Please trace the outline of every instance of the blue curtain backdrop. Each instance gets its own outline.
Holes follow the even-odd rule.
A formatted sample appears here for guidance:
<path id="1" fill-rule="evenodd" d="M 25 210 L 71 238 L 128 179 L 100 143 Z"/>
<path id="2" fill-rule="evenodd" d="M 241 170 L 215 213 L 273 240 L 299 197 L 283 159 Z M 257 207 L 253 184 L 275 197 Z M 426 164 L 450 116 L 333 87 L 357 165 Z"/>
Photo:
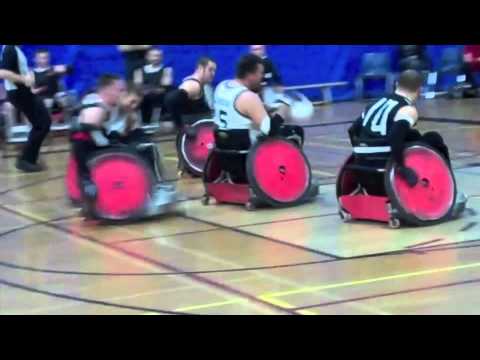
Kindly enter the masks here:
<path id="1" fill-rule="evenodd" d="M 396 46 L 392 45 L 273 45 L 268 48 L 270 57 L 274 60 L 282 75 L 286 85 L 297 85 L 320 82 L 343 81 L 350 81 L 350 87 L 334 89 L 334 96 L 336 100 L 347 100 L 353 97 L 353 83 L 359 71 L 361 57 L 366 52 L 387 52 L 391 54 L 392 64 L 395 67 L 397 61 Z M 75 73 L 66 79 L 68 86 L 82 93 L 95 85 L 95 79 L 104 72 L 123 74 L 124 70 L 123 59 L 117 50 L 116 45 L 24 45 L 24 49 L 31 64 L 34 51 L 40 47 L 49 49 L 52 53 L 53 63 L 65 63 L 72 64 L 75 68 Z M 204 54 L 214 58 L 219 65 L 216 82 L 233 77 L 236 60 L 249 49 L 246 45 L 157 45 L 164 50 L 165 60 L 174 66 L 177 84 L 183 77 L 191 74 L 196 60 Z M 442 50 L 447 47 L 459 47 L 459 45 L 444 45 L 440 46 L 428 46 L 427 50 L 436 69 L 439 65 Z M 314 97 L 318 95 L 315 90 L 306 95 Z"/>

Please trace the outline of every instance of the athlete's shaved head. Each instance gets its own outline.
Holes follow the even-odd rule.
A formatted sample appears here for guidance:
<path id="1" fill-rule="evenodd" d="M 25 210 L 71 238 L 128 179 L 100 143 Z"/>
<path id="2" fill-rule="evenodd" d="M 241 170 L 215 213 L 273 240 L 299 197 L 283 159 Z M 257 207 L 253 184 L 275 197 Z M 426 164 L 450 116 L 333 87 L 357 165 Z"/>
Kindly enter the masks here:
<path id="1" fill-rule="evenodd" d="M 423 85 L 424 79 L 421 73 L 417 71 L 413 70 L 405 70 L 400 76 L 398 82 L 398 88 L 411 93 L 415 93 L 419 91 Z"/>

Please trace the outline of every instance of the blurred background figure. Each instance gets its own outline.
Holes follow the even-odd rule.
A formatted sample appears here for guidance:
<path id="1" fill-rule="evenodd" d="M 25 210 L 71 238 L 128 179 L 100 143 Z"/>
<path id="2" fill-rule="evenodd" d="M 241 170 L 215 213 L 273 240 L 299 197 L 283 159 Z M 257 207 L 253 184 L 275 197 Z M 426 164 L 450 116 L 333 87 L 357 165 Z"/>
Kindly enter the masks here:
<path id="1" fill-rule="evenodd" d="M 399 68 L 400 72 L 408 70 L 415 70 L 421 72 L 426 72 L 430 71 L 431 67 L 431 62 L 426 52 L 425 46 L 419 45 L 400 45 L 399 48 Z"/>
<path id="2" fill-rule="evenodd" d="M 173 85 L 174 81 L 174 77 L 173 70 L 171 66 L 164 65 L 163 59 L 164 61 L 163 50 L 152 48 L 146 54 L 146 65 L 134 72 L 134 85 L 142 89 L 144 98 L 141 106 L 142 120 L 144 124 L 151 124 L 153 112 L 155 108 L 163 109 L 165 97 L 168 92 L 174 89 Z"/>
<path id="3" fill-rule="evenodd" d="M 480 72 L 480 45 L 466 45 L 464 48 L 464 72 L 466 76 L 466 82 L 472 86 L 470 90 L 468 95 L 474 96 L 478 96 L 478 83 L 475 78 L 475 73 Z"/>
<path id="4" fill-rule="evenodd" d="M 123 55 L 125 63 L 125 75 L 127 82 L 133 82 L 133 75 L 136 70 L 143 67 L 145 64 L 145 56 L 149 49 L 153 48 L 153 45 L 118 45 L 118 49 Z"/>
<path id="5" fill-rule="evenodd" d="M 72 68 L 67 65 L 58 65 L 52 66 L 50 52 L 45 49 L 40 49 L 36 51 L 34 60 L 35 64 L 35 68 L 33 69 L 34 79 L 34 87 L 32 88 L 32 92 L 40 97 L 51 114 L 59 114 L 69 110 L 75 105 L 71 96 L 67 93 L 66 88 L 63 82 L 63 77 L 71 72 Z"/>
<path id="6" fill-rule="evenodd" d="M 259 56 L 263 61 L 265 71 L 262 83 L 262 86 L 281 87 L 282 85 L 282 79 L 276 67 L 272 61 L 268 56 L 267 52 L 266 45 L 250 45 L 250 53 Z"/>
<path id="7" fill-rule="evenodd" d="M 17 169 L 24 172 L 37 172 L 45 170 L 45 166 L 38 163 L 38 160 L 41 146 L 50 131 L 51 119 L 48 111 L 40 98 L 31 91 L 34 81 L 33 76 L 29 69 L 27 59 L 19 45 L 4 45 L 2 49 L 0 71 L 0 79 L 5 79 L 5 85 L 8 100 L 17 110 L 25 115 L 32 126 L 28 139 L 22 152 L 18 158 L 16 164 Z"/>

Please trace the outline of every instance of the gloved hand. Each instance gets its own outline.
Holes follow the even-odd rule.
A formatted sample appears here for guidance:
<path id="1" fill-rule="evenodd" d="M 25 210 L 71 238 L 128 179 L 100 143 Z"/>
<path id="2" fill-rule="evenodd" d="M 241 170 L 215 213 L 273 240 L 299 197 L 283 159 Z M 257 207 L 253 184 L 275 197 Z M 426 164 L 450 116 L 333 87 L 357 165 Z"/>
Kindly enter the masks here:
<path id="1" fill-rule="evenodd" d="M 398 172 L 411 188 L 415 187 L 417 184 L 419 179 L 416 173 L 413 169 L 406 167 L 401 166 L 403 167 L 398 167 Z"/>
<path id="2" fill-rule="evenodd" d="M 111 146 L 120 146 L 124 145 L 121 140 L 122 140 L 122 138 L 121 134 L 115 131 L 112 131 L 108 136 L 109 141 Z"/>

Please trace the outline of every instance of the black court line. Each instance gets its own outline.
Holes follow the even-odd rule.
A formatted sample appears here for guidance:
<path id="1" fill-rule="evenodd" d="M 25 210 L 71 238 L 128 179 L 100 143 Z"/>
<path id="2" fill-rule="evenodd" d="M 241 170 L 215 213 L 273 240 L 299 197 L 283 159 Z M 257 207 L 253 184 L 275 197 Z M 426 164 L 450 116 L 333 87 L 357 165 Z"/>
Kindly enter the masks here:
<path id="1" fill-rule="evenodd" d="M 194 231 L 175 233 L 156 236 L 151 236 L 147 237 L 124 240 L 123 240 L 112 242 L 110 242 L 110 244 L 115 245 L 128 243 L 137 242 L 147 241 L 165 238 L 169 237 L 184 236 L 193 235 L 197 234 L 211 232 L 218 231 L 221 229 L 215 228 L 214 229 L 202 230 L 198 231 Z"/>
<path id="2" fill-rule="evenodd" d="M 180 312 L 158 309 L 126 305 L 80 297 L 59 293 L 43 290 L 8 281 L 0 278 L 0 284 L 9 287 L 26 291 L 33 293 L 40 294 L 52 297 L 84 303 L 109 307 L 125 309 L 146 312 L 168 315 L 197 315 L 190 313 Z"/>
<path id="3" fill-rule="evenodd" d="M 321 123 L 313 124 L 301 125 L 302 128 L 312 128 L 325 127 L 343 125 L 347 124 L 351 124 L 354 122 L 351 120 L 347 120 L 349 121 L 343 121 L 327 123 Z"/>
<path id="4" fill-rule="evenodd" d="M 34 220 L 34 222 L 30 224 L 26 224 L 26 225 L 8 230 L 2 233 L 0 233 L 0 238 L 4 237 L 16 232 L 22 231 L 28 229 L 32 227 L 45 225 L 53 222 L 60 221 L 76 217 L 76 215 L 73 215 L 69 216 L 65 216 L 58 218 L 46 221 L 42 221 L 40 222 L 34 219 L 28 219 L 30 220 Z"/>
<path id="5" fill-rule="evenodd" d="M 480 126 L 480 120 L 462 119 L 443 118 L 425 117 L 419 117 L 419 121 L 439 123 L 449 123 L 469 125 L 476 125 Z M 325 127 L 343 125 L 348 124 L 352 124 L 355 120 L 345 120 L 347 121 L 342 121 L 327 123 L 320 123 L 301 125 L 304 128 L 310 128 Z"/>
<path id="6" fill-rule="evenodd" d="M 353 302 L 369 300 L 398 295 L 407 294 L 438 289 L 453 287 L 462 285 L 466 285 L 480 283 L 480 279 L 469 280 L 449 283 L 434 286 L 422 287 L 411 289 L 397 291 L 366 296 L 327 302 L 319 304 L 299 307 L 293 309 L 297 311 L 307 309 L 317 308 L 330 306 Z"/>
<path id="7" fill-rule="evenodd" d="M 287 219 L 281 220 L 277 220 L 264 222 L 256 223 L 241 225 L 237 226 L 237 228 L 241 228 L 245 227 L 261 225 L 267 225 L 279 223 L 284 223 L 298 221 L 308 219 L 320 218 L 334 216 L 338 216 L 338 213 L 331 213 L 327 214 L 323 214 L 308 216 L 296 218 Z"/>
<path id="8" fill-rule="evenodd" d="M 56 176 L 41 180 L 37 180 L 37 181 L 21 185 L 10 189 L 4 190 L 0 192 L 0 196 L 7 194 L 7 193 L 31 187 L 37 185 L 47 183 L 51 181 L 57 180 L 60 179 L 65 178 L 65 175 L 58 175 Z"/>
<path id="9" fill-rule="evenodd" d="M 405 247 L 407 249 L 412 249 L 418 247 L 419 247 L 433 243 L 438 242 L 444 240 L 443 238 L 438 238 L 440 239 L 436 239 L 424 242 L 419 243 Z"/>
<path id="10" fill-rule="evenodd" d="M 439 248 L 441 248 L 449 246 L 455 246 L 465 244 L 469 244 L 473 243 L 480 242 L 480 239 L 473 239 L 475 240 L 470 240 L 455 242 L 446 243 L 434 245 L 429 245 L 421 247 L 416 248 L 416 250 L 425 250 L 430 251 Z"/>
<path id="11" fill-rule="evenodd" d="M 64 149 L 48 150 L 48 149 L 41 152 L 40 155 L 49 155 L 62 153 L 66 153 L 71 151 L 71 147 L 67 147 Z M 163 139 L 155 139 L 151 142 L 158 144 L 163 143 L 171 143 L 176 141 L 176 138 L 167 138 Z M 4 159 L 9 159 L 18 157 L 18 153 L 12 152 L 10 154 L 10 152 L 3 156 Z"/>
<path id="12" fill-rule="evenodd" d="M 215 270 L 195 271 L 169 272 L 135 273 L 119 273 L 97 272 L 72 271 L 66 270 L 57 270 L 31 267 L 0 261 L 0 267 L 9 268 L 7 269 L 31 272 L 35 273 L 52 274 L 70 276 L 113 277 L 151 277 L 193 275 L 209 274 L 230 273 L 245 272 L 265 270 L 271 270 L 289 268 L 313 265 L 322 264 L 337 261 L 328 259 L 330 260 L 315 261 L 300 263 L 278 265 L 224 269 Z"/>
<path id="13" fill-rule="evenodd" d="M 228 273 L 278 269 L 332 263 L 343 262 L 351 260 L 356 260 L 387 256 L 406 255 L 412 252 L 413 249 L 400 250 L 373 254 L 361 255 L 353 257 L 315 261 L 300 263 L 277 265 L 230 269 L 209 270 L 199 271 L 166 272 L 152 273 L 111 273 L 89 272 L 81 272 L 65 270 L 58 270 L 34 268 L 0 261 L 0 265 L 8 268 L 43 273 L 49 273 L 69 275 L 100 276 L 169 276 L 177 275 L 200 274 Z M 446 243 L 438 245 L 432 245 L 418 248 L 424 250 L 421 254 L 440 251 L 479 247 L 480 245 L 466 246 L 457 246 L 466 243 L 480 242 L 480 239 L 472 240 L 455 243 Z M 29 224 L 18 228 L 12 229 L 0 235 L 0 237 L 5 236 L 16 231 L 20 231 L 33 226 L 49 224 L 53 222 L 60 221 L 64 219 L 76 217 L 76 215 L 62 218 L 54 219 L 49 221 Z M 428 244 L 442 239 L 436 239 L 422 244 Z M 83 236 L 73 233 L 78 236 Z M 12 212 L 7 208 L 6 210 Z"/>
<path id="14" fill-rule="evenodd" d="M 101 246 L 107 249 L 116 251 L 130 257 L 131 258 L 157 267 L 161 267 L 174 272 L 186 272 L 173 265 L 130 251 L 100 241 L 92 237 L 83 235 L 67 229 L 53 223 L 49 223 L 44 225 L 53 228 L 67 235 L 73 235 L 79 238 Z M 252 295 L 220 282 L 215 281 L 205 277 L 195 274 L 190 274 L 186 273 L 184 276 L 198 283 L 206 285 L 223 291 L 266 307 L 291 315 L 299 315 L 295 311 L 276 305 L 258 298 Z M 0 205 L 0 208 L 33 221 L 36 221 L 29 216 Z"/>
<path id="15" fill-rule="evenodd" d="M 203 223 L 208 225 L 215 226 L 245 235 L 251 236 L 275 243 L 284 245 L 290 247 L 309 252 L 319 255 L 326 256 L 335 259 L 341 259 L 342 257 L 324 252 L 308 247 L 298 245 L 281 240 L 273 238 L 258 234 L 238 228 L 225 225 L 201 219 L 187 215 L 183 214 L 179 216 L 181 216 L 188 219 Z"/>
<path id="16" fill-rule="evenodd" d="M 425 117 L 420 117 L 419 121 L 431 122 L 438 123 L 451 123 L 456 124 L 471 125 L 475 125 L 480 126 L 480 120 L 462 119 L 443 118 Z"/>
<path id="17" fill-rule="evenodd" d="M 459 231 L 464 232 L 465 232 L 471 229 L 477 225 L 479 223 L 475 222 L 470 222 L 470 223 L 466 225 Z"/>

